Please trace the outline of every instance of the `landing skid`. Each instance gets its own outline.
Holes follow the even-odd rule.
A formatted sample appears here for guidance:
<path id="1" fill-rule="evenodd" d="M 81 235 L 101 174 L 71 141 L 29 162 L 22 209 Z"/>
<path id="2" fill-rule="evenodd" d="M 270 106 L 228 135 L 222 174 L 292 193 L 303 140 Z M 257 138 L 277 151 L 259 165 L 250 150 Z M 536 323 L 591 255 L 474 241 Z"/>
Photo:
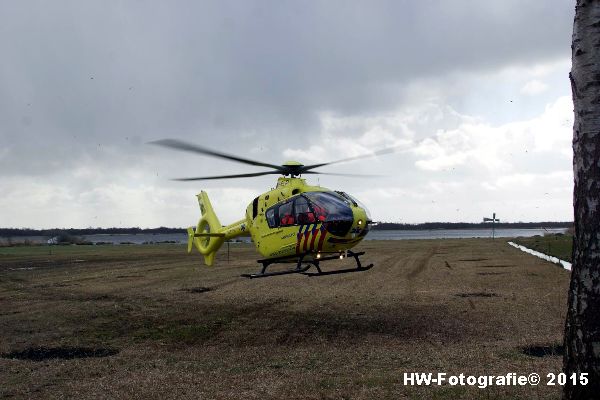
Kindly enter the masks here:
<path id="1" fill-rule="evenodd" d="M 291 274 L 302 274 L 310 277 L 315 276 L 321 276 L 347 273 L 364 271 L 372 269 L 373 263 L 363 267 L 358 257 L 365 254 L 365 252 L 360 252 L 356 253 L 349 250 L 342 254 L 342 257 L 353 257 L 356 262 L 356 268 L 348 268 L 329 271 L 322 271 L 320 267 L 320 263 L 327 260 L 340 259 L 340 254 L 332 255 L 318 258 L 312 258 L 304 262 L 305 257 L 310 253 L 303 254 L 296 258 L 291 258 L 287 257 L 259 260 L 257 261 L 262 264 L 261 272 L 253 274 L 243 274 L 240 276 L 252 279 L 259 278 Z M 288 270 L 272 272 L 265 272 L 270 265 L 277 263 L 296 263 L 296 268 Z M 307 272 L 313 265 L 316 269 L 316 272 Z"/>

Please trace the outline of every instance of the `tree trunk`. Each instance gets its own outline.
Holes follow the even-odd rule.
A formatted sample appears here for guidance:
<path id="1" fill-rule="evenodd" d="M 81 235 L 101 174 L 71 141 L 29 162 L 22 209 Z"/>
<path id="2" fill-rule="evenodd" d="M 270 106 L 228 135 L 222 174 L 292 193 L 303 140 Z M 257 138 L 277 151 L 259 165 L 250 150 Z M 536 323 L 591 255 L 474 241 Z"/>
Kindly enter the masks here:
<path id="1" fill-rule="evenodd" d="M 563 369 L 568 378 L 563 394 L 564 399 L 600 399 L 600 184 L 600 7 L 600 0 L 577 0 L 572 41 L 572 67 L 570 76 L 575 115 L 573 140 L 574 194 L 574 206 L 575 232 L 573 244 L 573 262 L 565 328 Z M 588 373 L 588 385 L 581 385 L 578 378 L 575 384 L 570 378 L 573 373 Z"/>

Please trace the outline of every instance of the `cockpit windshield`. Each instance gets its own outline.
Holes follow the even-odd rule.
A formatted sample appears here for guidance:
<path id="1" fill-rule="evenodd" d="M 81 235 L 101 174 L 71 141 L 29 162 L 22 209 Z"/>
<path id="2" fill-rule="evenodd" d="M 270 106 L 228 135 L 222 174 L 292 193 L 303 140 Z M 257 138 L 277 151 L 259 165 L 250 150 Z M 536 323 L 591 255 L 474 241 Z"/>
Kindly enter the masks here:
<path id="1" fill-rule="evenodd" d="M 321 220 L 328 221 L 349 221 L 353 220 L 353 214 L 349 202 L 345 199 L 337 195 L 330 192 L 307 192 L 302 195 L 305 196 L 309 199 L 316 216 Z"/>
<path id="2" fill-rule="evenodd" d="M 356 206 L 362 208 L 365 212 L 368 220 L 371 220 L 371 216 L 369 211 L 367 207 L 361 202 L 353 196 L 344 192 L 340 191 L 336 191 L 336 194 L 337 193 L 346 199 L 350 201 Z"/>
<path id="3" fill-rule="evenodd" d="M 265 214 L 268 224 L 271 228 L 282 226 L 301 225 L 323 222 L 353 222 L 353 213 L 351 207 L 351 202 L 347 199 L 335 193 L 327 192 L 307 192 L 289 199 L 268 209 Z"/>

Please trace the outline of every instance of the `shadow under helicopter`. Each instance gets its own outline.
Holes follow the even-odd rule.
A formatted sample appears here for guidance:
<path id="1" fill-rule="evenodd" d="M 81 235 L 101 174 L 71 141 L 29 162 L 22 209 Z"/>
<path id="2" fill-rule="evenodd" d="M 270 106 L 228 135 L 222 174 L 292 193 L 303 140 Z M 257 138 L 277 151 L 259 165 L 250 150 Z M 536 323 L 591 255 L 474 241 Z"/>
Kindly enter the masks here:
<path id="1" fill-rule="evenodd" d="M 211 304 L 210 309 L 200 306 L 186 318 L 179 318 L 175 315 L 150 316 L 134 319 L 122 315 L 110 324 L 99 327 L 104 333 L 116 328 L 116 337 L 133 335 L 136 339 L 155 340 L 169 346 L 209 345 L 216 344 L 237 347 L 280 345 L 295 345 L 342 342 L 348 344 L 380 339 L 406 341 L 423 340 L 437 345 L 466 342 L 476 338 L 481 339 L 493 335 L 489 330 L 484 332 L 476 318 L 441 304 L 433 305 L 420 305 L 398 304 L 394 306 L 380 306 L 373 308 L 357 306 L 351 314 L 338 307 L 332 307 L 326 310 L 291 310 L 287 300 L 281 299 L 272 299 L 258 303 L 244 305 L 224 304 Z"/>

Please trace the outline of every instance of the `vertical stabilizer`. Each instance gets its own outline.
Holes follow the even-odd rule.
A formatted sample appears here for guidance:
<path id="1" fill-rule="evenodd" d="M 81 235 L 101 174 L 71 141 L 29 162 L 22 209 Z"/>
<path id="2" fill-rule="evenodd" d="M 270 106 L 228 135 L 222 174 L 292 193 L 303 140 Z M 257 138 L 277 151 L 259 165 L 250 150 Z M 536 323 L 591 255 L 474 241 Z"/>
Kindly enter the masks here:
<path id="1" fill-rule="evenodd" d="M 201 217 L 195 229 L 192 227 L 188 228 L 188 252 L 191 252 L 192 246 L 195 246 L 205 259 L 205 264 L 209 266 L 213 264 L 216 253 L 223 243 L 225 239 L 225 234 L 221 232 L 222 228 L 221 224 L 213 209 L 207 194 L 203 190 L 197 197 L 201 213 Z"/>

